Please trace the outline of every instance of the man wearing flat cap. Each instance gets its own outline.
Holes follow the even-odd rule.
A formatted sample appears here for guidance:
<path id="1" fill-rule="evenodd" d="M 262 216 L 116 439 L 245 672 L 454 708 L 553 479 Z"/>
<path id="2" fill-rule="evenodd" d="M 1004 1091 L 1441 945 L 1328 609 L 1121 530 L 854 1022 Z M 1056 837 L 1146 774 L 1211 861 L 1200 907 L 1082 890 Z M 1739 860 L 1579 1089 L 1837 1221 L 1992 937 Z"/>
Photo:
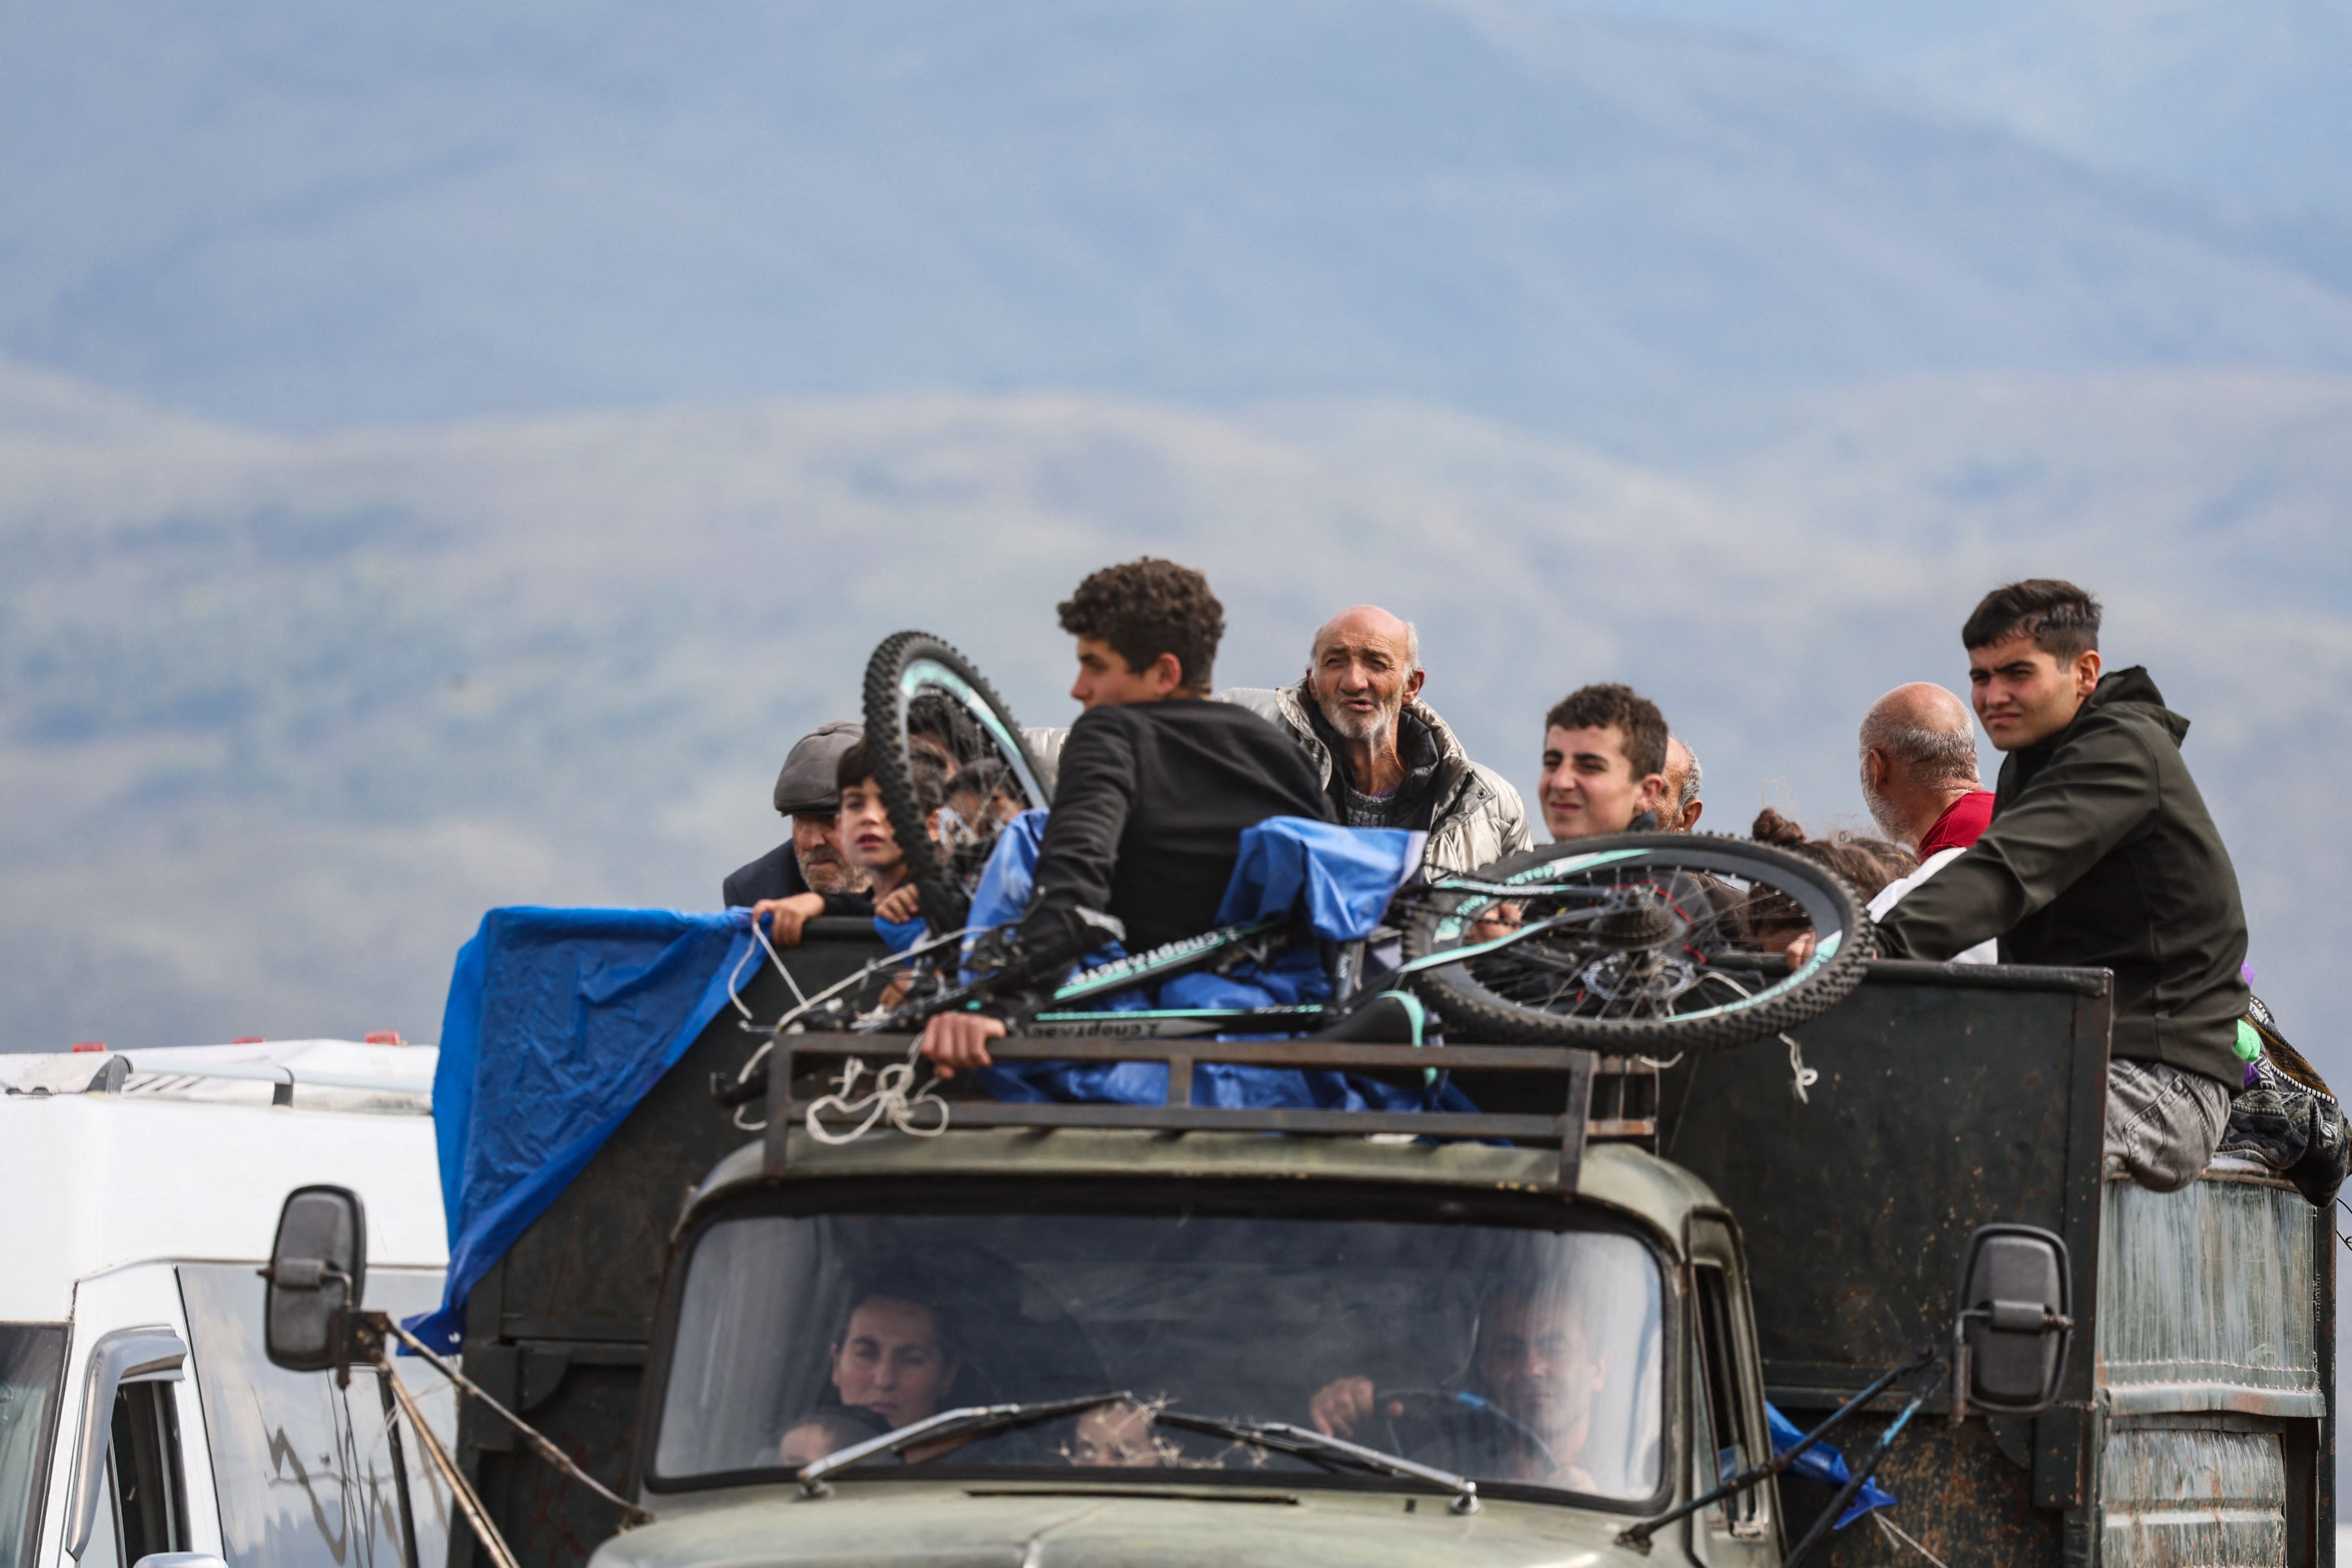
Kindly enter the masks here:
<path id="1" fill-rule="evenodd" d="M 775 808 L 793 824 L 790 840 L 726 877 L 722 891 L 727 907 L 749 907 L 764 900 L 804 895 L 863 891 L 866 879 L 845 858 L 838 834 L 839 792 L 835 779 L 839 758 L 864 737 L 862 724 L 837 721 L 821 726 L 793 745 L 777 779 L 773 797 Z"/>

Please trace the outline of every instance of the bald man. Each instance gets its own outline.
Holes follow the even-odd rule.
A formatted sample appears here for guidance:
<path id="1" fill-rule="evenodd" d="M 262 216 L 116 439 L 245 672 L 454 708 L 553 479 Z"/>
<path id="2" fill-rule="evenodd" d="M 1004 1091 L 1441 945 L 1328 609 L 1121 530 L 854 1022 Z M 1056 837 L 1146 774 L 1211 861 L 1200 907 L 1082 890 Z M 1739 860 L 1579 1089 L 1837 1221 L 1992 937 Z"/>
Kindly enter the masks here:
<path id="1" fill-rule="evenodd" d="M 1995 795 L 1979 788 L 1975 731 L 1969 707 L 1947 689 L 1928 683 L 1910 683 L 1888 692 L 1871 707 L 1860 729 L 1859 746 L 1862 791 L 1873 819 L 1887 836 L 1913 848 L 1921 861 L 1919 870 L 1885 887 L 1871 901 L 1868 911 L 1875 921 L 1976 841 L 1990 823 Z M 1997 941 L 1985 941 L 1956 954 L 1953 963 L 1997 963 Z"/>
<path id="2" fill-rule="evenodd" d="M 1921 682 L 1898 687 L 1877 700 L 1865 716 L 1859 736 L 1861 784 L 1869 813 L 1885 834 L 1912 848 L 1923 863 L 1942 850 L 1967 848 L 1990 823 L 1994 795 L 1979 787 L 1975 731 L 1970 708 L 1957 696 L 1941 686 Z"/>
<path id="3" fill-rule="evenodd" d="M 1418 699 L 1426 679 L 1414 626 L 1380 606 L 1358 605 L 1331 617 L 1313 636 L 1306 676 L 1296 688 L 1230 689 L 1217 699 L 1248 708 L 1287 730 L 1315 764 L 1339 821 L 1354 826 L 1426 831 L 1423 868 L 1432 872 L 1467 872 L 1532 845 L 1523 804 L 1516 789 L 1498 774 L 1471 761 L 1443 719 Z"/>

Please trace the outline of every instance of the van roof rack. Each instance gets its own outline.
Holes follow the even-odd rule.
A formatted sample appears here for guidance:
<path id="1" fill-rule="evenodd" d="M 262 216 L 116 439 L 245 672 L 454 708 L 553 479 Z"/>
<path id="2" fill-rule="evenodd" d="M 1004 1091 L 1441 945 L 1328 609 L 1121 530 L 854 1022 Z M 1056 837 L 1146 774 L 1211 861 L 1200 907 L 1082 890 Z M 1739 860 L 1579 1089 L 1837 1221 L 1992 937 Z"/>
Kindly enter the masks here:
<path id="1" fill-rule="evenodd" d="M 993 1039 L 989 1052 L 998 1061 L 1156 1062 L 1168 1065 L 1168 1098 L 1162 1105 L 954 1100 L 950 1122 L 953 1129 L 1042 1128 L 1251 1131 L 1352 1137 L 1397 1133 L 1452 1140 L 1503 1141 L 1559 1149 L 1558 1186 L 1574 1191 L 1584 1147 L 1591 1141 L 1635 1141 L 1655 1145 L 1657 1068 L 1644 1058 L 1554 1046 L 1412 1046 L 1309 1040 L 1216 1040 L 1191 1037 L 1070 1037 Z M 1192 1103 L 1192 1068 L 1202 1063 L 1349 1071 L 1508 1073 L 1557 1076 L 1557 1112 L 1432 1112 L 1200 1106 Z M 782 1036 L 777 1041 L 778 1069 L 770 1074 L 766 1163 L 773 1172 L 790 1168 L 789 1131 L 803 1127 L 814 1101 L 795 1092 L 806 1062 L 852 1058 L 894 1061 L 912 1051 L 913 1036 L 813 1034 Z M 819 1113 L 826 1125 L 855 1126 L 858 1118 Z"/>

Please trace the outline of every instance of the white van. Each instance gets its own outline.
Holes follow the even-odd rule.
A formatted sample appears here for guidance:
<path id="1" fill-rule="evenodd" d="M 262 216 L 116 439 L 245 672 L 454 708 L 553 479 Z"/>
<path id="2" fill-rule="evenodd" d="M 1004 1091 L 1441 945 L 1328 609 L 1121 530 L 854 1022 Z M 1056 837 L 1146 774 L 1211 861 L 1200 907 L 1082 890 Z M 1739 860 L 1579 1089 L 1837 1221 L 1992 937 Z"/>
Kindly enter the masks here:
<path id="1" fill-rule="evenodd" d="M 405 1317 L 436 1305 L 447 1255 L 429 1100 L 436 1053 L 429 1047 L 311 1041 L 0 1058 L 0 1568 L 132 1568 L 152 1556 L 192 1553 L 248 1568 L 436 1568 L 446 1561 L 449 1497 L 411 1442 L 396 1475 L 377 1377 L 363 1367 L 341 1388 L 331 1373 L 295 1373 L 271 1366 L 262 1352 L 262 1279 L 280 1206 L 291 1189 L 320 1183 L 351 1188 L 364 1201 L 370 1246 L 365 1305 Z M 403 1376 L 444 1440 L 455 1437 L 451 1394 L 440 1377 Z"/>

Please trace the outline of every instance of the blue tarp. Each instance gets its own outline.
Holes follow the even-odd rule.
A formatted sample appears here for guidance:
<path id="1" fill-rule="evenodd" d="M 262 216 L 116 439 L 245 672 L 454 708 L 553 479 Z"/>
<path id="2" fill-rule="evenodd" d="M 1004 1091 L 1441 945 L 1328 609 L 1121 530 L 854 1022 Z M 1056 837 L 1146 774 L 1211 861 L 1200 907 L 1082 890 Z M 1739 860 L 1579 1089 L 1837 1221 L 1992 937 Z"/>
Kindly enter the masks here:
<path id="1" fill-rule="evenodd" d="M 434 1109 L 450 1254 L 442 1307 L 409 1324 L 428 1344 L 455 1349 L 470 1289 L 579 1171 L 727 1002 L 729 978 L 751 943 L 749 910 L 698 914 L 659 910 L 512 908 L 491 910 L 459 955 L 445 1015 L 434 1092 Z"/>
<path id="2" fill-rule="evenodd" d="M 1301 817 L 1278 816 L 1243 832 L 1235 868 L 1216 917 L 1220 924 L 1242 924 L 1269 918 L 1299 917 L 1327 941 L 1349 942 L 1367 938 L 1379 924 L 1393 895 L 1417 867 L 1426 835 L 1396 829 L 1352 828 Z"/>
<path id="3" fill-rule="evenodd" d="M 1790 1472 L 1840 1489 L 1852 1479 L 1849 1468 L 1840 1450 L 1824 1441 L 1812 1446 L 1790 1467 Z M 1832 1527 L 1841 1530 L 1873 1509 L 1895 1506 L 1896 1498 L 1872 1480 L 1866 1481 Z M 1768 1401 L 1767 1411 L 1769 1434 L 1776 1456 L 1786 1453 L 1799 1443 L 1805 1434 Z"/>
<path id="4" fill-rule="evenodd" d="M 752 944 L 748 910 L 712 914 L 654 910 L 493 910 L 458 956 L 444 1022 L 433 1100 L 451 1255 L 442 1308 L 409 1324 L 428 1344 L 455 1348 L 469 1289 L 562 1190 L 726 1004 L 730 979 Z M 1299 910 L 1324 937 L 1348 941 L 1364 933 L 1418 858 L 1418 835 L 1277 818 L 1245 833 L 1223 918 L 1253 920 Z M 1330 1073 L 1298 1074 L 1227 1066 L 1198 1068 L 1196 1104 L 1467 1109 L 1468 1101 L 1449 1087 L 1411 1092 Z M 1327 982 L 1313 948 L 1297 944 L 1262 972 L 1244 975 L 1184 974 L 1160 986 L 1156 1005 L 1171 1007 L 1247 1006 L 1321 1000 Z M 1164 1102 L 1164 1066 L 1129 1064 L 1071 1069 L 1037 1085 L 1009 1078 L 991 1085 L 1003 1097 Z M 1005 835 L 975 894 L 975 911 L 1001 923 L 1025 906 L 1045 813 L 1028 813 Z M 1156 1003 L 1139 989 L 1094 1005 L 1133 1009 Z"/>
<path id="5" fill-rule="evenodd" d="M 1220 924 L 1244 924 L 1269 919 L 1297 919 L 1327 941 L 1358 941 L 1374 930 L 1395 890 L 1418 866 L 1423 836 L 1401 830 L 1352 828 L 1285 816 L 1244 831 L 1234 870 L 1217 916 Z M 1307 1071 L 1225 1064 L 1200 1064 L 1194 1069 L 1192 1101 L 1196 1106 L 1468 1111 L 1476 1108 L 1445 1080 L 1408 1089 L 1336 1071 Z M 1089 1010 L 1216 1009 L 1312 1004 L 1328 997 L 1328 983 L 1318 951 L 1300 942 L 1286 948 L 1267 965 L 1245 964 L 1225 974 L 1201 969 L 1175 976 L 1154 988 L 1137 987 L 1087 1002 Z M 1003 1064 L 980 1070 L 979 1082 L 999 1100 L 1165 1104 L 1167 1068 L 1160 1063 L 1085 1063 L 1045 1061 Z M 1032 812 L 1014 821 L 1000 840 L 975 891 L 971 921 L 978 926 L 1016 919 L 1027 902 L 1045 813 Z M 1125 953 L 1113 942 L 1087 957 L 1088 967 Z"/>

